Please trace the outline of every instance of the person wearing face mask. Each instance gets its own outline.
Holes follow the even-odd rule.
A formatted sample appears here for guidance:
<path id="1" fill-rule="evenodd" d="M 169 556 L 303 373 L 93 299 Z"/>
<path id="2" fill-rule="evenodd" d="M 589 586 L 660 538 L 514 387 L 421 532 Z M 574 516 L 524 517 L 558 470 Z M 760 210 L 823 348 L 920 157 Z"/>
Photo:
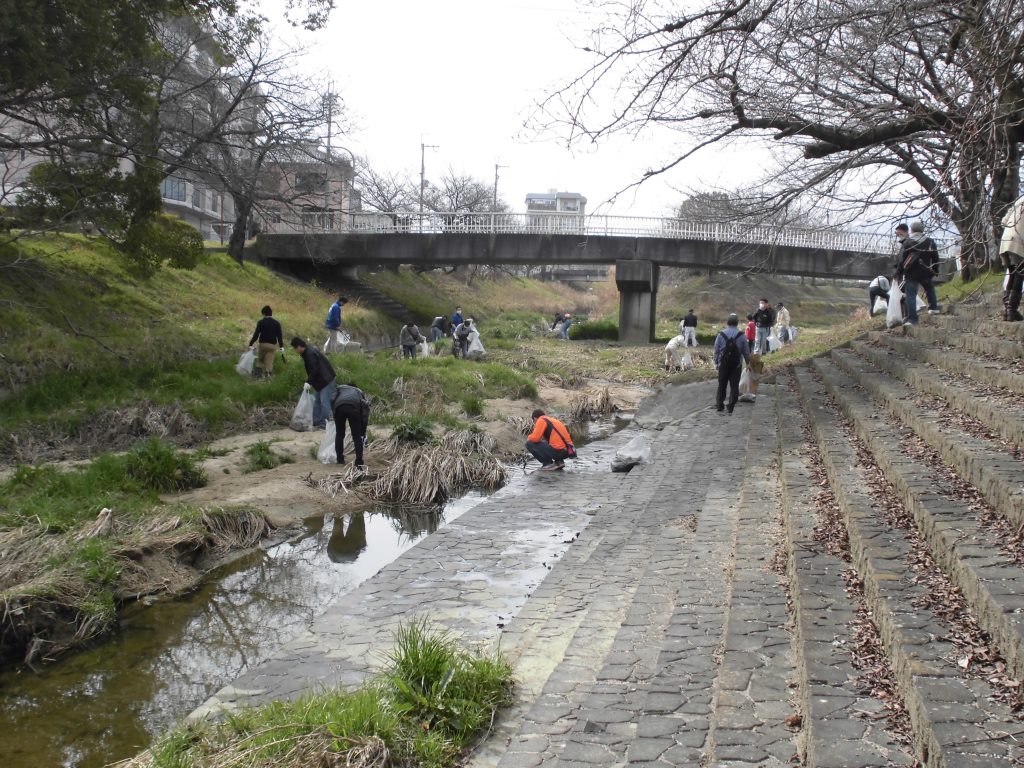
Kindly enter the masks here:
<path id="1" fill-rule="evenodd" d="M 775 313 L 769 304 L 768 299 L 762 298 L 759 302 L 759 308 L 754 314 L 753 318 L 756 327 L 756 331 L 754 349 L 756 353 L 763 354 L 769 352 L 768 339 L 776 320 Z"/>

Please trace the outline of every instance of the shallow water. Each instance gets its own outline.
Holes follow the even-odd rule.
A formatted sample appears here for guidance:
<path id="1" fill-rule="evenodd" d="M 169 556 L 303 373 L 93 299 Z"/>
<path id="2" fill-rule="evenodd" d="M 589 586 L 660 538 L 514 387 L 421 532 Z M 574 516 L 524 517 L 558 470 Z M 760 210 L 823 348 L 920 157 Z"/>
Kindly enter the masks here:
<path id="1" fill-rule="evenodd" d="M 138 604 L 124 613 L 119 631 L 110 638 L 40 669 L 0 675 L 0 768 L 94 768 L 135 755 L 225 685 L 302 631 L 328 603 L 353 589 L 427 535 L 462 515 L 486 497 L 473 491 L 437 510 L 408 510 L 399 515 L 380 507 L 341 517 L 308 518 L 302 535 L 239 560 L 210 576 L 199 591 L 147 607 Z M 630 422 L 620 417 L 570 427 L 578 445 L 606 437 Z M 512 467 L 509 483 L 498 493 L 516 495 L 530 487 L 521 468 Z M 576 467 L 596 472 L 585 453 Z"/>

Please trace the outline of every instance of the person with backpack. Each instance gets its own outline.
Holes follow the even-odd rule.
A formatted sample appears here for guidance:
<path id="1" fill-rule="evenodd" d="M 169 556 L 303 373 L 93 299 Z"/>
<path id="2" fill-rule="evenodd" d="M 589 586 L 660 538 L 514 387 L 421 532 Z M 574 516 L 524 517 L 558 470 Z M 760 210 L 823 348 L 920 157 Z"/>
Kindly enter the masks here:
<path id="1" fill-rule="evenodd" d="M 415 358 L 416 354 L 417 346 L 423 342 L 424 338 L 419 330 L 417 325 L 410 319 L 402 328 L 400 332 L 400 344 L 404 358 Z"/>
<path id="2" fill-rule="evenodd" d="M 544 410 L 537 408 L 532 413 L 532 417 L 536 420 L 534 426 L 525 444 L 526 450 L 541 463 L 540 470 L 545 471 L 563 470 L 565 458 L 575 458 L 576 452 L 569 431 L 559 419 L 547 415 Z"/>
<path id="3" fill-rule="evenodd" d="M 714 349 L 714 363 L 718 371 L 718 385 L 716 397 L 716 409 L 719 413 L 726 409 L 725 403 L 726 387 L 729 386 L 729 399 L 727 410 L 731 414 L 739 397 L 739 382 L 743 362 L 750 364 L 750 347 L 746 337 L 738 328 L 738 316 L 734 313 L 729 315 L 726 327 L 716 337 Z"/>
<path id="4" fill-rule="evenodd" d="M 354 445 L 356 469 L 365 469 L 363 454 L 369 415 L 369 404 L 363 391 L 350 382 L 338 386 L 332 400 L 332 407 L 336 429 L 335 446 L 338 464 L 345 464 L 344 451 L 344 437 L 347 423 Z"/>
<path id="5" fill-rule="evenodd" d="M 899 263 L 896 270 L 896 279 L 904 278 L 904 292 L 906 313 L 904 325 L 910 326 L 918 324 L 917 298 L 919 287 L 924 287 L 928 303 L 928 314 L 940 314 L 933 278 L 937 270 L 938 262 L 937 248 L 933 240 L 925 235 L 923 223 L 915 220 L 910 227 L 911 236 L 902 241 Z"/>

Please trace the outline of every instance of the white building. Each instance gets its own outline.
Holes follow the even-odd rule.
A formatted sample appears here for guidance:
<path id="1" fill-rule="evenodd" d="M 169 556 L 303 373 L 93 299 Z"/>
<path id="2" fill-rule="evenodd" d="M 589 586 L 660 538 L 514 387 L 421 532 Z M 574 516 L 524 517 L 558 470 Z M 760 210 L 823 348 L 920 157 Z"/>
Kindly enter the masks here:
<path id="1" fill-rule="evenodd" d="M 525 200 L 527 213 L 527 227 L 541 229 L 548 231 L 576 231 L 582 229 L 587 199 L 581 194 L 574 192 L 562 192 L 552 189 L 545 193 L 528 193 Z"/>

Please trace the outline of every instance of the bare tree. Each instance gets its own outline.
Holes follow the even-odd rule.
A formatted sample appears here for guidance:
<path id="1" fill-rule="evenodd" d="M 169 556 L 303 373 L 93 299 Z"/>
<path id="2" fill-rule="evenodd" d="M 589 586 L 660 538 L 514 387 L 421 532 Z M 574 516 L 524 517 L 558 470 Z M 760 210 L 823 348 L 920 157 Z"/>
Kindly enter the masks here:
<path id="1" fill-rule="evenodd" d="M 355 185 L 361 196 L 363 207 L 383 213 L 391 214 L 392 222 L 397 225 L 398 213 L 412 213 L 418 204 L 417 185 L 406 176 L 375 169 L 367 157 L 356 158 L 356 168 Z"/>
<path id="2" fill-rule="evenodd" d="M 849 219 L 895 204 L 908 209 L 932 202 L 960 233 L 965 251 L 980 262 L 1001 215 L 1020 187 L 1020 143 L 1024 136 L 1024 76 L 1020 52 L 1024 47 L 1024 5 L 1016 0 L 898 0 L 887 4 L 856 0 L 827 3 L 794 3 L 781 0 L 718 0 L 696 5 L 640 0 L 612 3 L 608 22 L 592 32 L 593 66 L 543 102 L 537 123 L 542 127 L 564 130 L 570 141 L 599 141 L 615 132 L 637 132 L 654 124 L 677 130 L 687 137 L 675 157 L 645 173 L 645 178 L 670 170 L 709 146 L 740 144 L 754 137 L 770 138 L 776 156 L 763 181 L 762 206 L 783 208 L 799 197 L 818 198 Z"/>
<path id="3" fill-rule="evenodd" d="M 467 174 L 458 174 L 451 168 L 441 177 L 439 185 L 430 187 L 425 197 L 425 205 L 432 210 L 442 212 L 464 213 L 489 212 L 494 208 L 494 188 L 488 183 L 475 178 Z M 497 212 L 510 211 L 508 204 L 499 198 Z"/>

